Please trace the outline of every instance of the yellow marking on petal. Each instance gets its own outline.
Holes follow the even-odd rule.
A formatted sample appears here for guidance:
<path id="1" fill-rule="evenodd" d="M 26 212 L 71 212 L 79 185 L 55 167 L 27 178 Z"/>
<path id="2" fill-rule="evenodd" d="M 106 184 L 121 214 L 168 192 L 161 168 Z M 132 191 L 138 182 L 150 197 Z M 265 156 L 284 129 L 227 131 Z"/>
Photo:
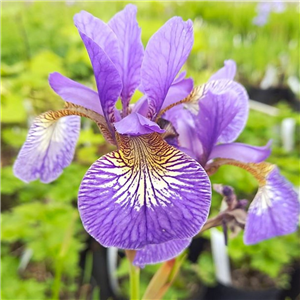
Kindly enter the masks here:
<path id="1" fill-rule="evenodd" d="M 171 104 L 159 112 L 159 113 L 156 118 L 156 122 L 158 121 L 165 112 L 174 107 L 177 105 L 181 104 L 192 103 L 196 103 L 197 105 L 198 100 L 203 97 L 206 86 L 206 84 L 205 84 L 198 86 L 194 87 L 190 94 L 185 98 L 181 100 Z M 199 109 L 192 107 L 197 110 Z"/>
<path id="2" fill-rule="evenodd" d="M 92 110 L 85 108 L 79 105 L 76 105 L 65 101 L 65 105 L 64 109 L 56 111 L 49 111 L 45 113 L 40 116 L 42 122 L 42 119 L 45 119 L 45 121 L 54 121 L 66 116 L 75 115 L 83 117 L 86 117 L 96 122 L 100 130 L 103 135 L 110 143 L 115 144 L 115 142 L 107 126 L 106 120 L 105 120 L 104 116 L 101 115 L 97 113 Z"/>
<path id="3" fill-rule="evenodd" d="M 220 166 L 225 165 L 231 165 L 239 167 L 243 169 L 244 169 L 250 173 L 256 178 L 259 183 L 259 187 L 265 186 L 267 182 L 267 177 L 271 171 L 275 168 L 275 165 L 266 162 L 256 163 L 245 163 L 238 161 L 230 159 L 216 159 L 213 163 L 209 164 L 206 169 L 207 173 L 210 175 L 214 174 Z"/>
<path id="4" fill-rule="evenodd" d="M 149 134 L 135 137 L 117 134 L 117 142 L 119 150 L 107 155 L 110 163 L 117 167 L 113 170 L 115 175 L 120 176 L 118 179 L 120 186 L 116 191 L 115 199 L 119 199 L 115 202 L 126 206 L 128 200 L 125 196 L 129 191 L 135 195 L 130 197 L 131 201 L 130 205 L 134 206 L 138 210 L 144 205 L 149 207 L 158 205 L 165 206 L 170 203 L 171 194 L 169 185 L 174 186 L 174 189 L 180 187 L 184 188 L 183 183 L 175 177 L 183 173 L 183 169 L 189 166 L 190 162 L 187 163 L 183 153 L 166 143 L 158 133 Z"/>
<path id="5" fill-rule="evenodd" d="M 185 105 L 191 113 L 196 114 L 199 112 L 199 104 L 198 106 L 199 101 L 205 97 L 208 91 L 216 86 L 217 86 L 219 91 L 226 90 L 226 88 L 231 81 L 229 80 L 225 80 L 221 84 L 219 80 L 213 80 L 199 86 L 195 86 L 189 95 L 185 98 L 181 100 L 171 104 L 159 112 L 156 118 L 156 122 L 158 122 L 159 118 L 167 111 L 175 106 L 179 105 L 180 104 L 185 104 Z"/>

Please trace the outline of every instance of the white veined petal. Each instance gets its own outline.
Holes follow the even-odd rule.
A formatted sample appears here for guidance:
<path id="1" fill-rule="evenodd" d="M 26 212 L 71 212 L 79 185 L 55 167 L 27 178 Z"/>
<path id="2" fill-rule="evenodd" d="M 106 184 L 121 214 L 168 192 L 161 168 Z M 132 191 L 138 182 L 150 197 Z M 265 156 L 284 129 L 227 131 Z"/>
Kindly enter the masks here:
<path id="1" fill-rule="evenodd" d="M 69 165 L 73 158 L 76 144 L 80 130 L 80 116 L 67 116 L 57 119 L 54 118 L 51 112 L 40 115 L 40 116 L 35 119 L 30 129 L 26 140 L 20 152 L 14 165 L 14 172 L 15 176 L 26 182 L 30 182 L 39 178 L 43 183 L 48 183 L 56 179 L 62 173 L 63 169 Z"/>

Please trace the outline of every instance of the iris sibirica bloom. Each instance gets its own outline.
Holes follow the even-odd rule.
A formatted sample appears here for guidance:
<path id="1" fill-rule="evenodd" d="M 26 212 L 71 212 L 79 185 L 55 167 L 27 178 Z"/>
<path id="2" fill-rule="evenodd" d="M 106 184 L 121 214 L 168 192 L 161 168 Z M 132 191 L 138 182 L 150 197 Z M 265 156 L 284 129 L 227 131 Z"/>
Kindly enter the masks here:
<path id="1" fill-rule="evenodd" d="M 270 141 L 265 147 L 255 147 L 250 145 L 234 142 L 244 128 L 248 115 L 248 97 L 243 87 L 239 84 L 233 81 L 236 71 L 235 61 L 227 60 L 223 68 L 213 75 L 205 85 L 195 88 L 191 94 L 178 105 L 166 112 L 165 116 L 175 127 L 179 134 L 178 141 L 181 147 L 201 164 L 209 174 L 213 173 L 221 166 L 226 164 L 236 166 L 247 170 L 258 180 L 259 190 L 249 208 L 245 228 L 244 240 L 246 244 L 253 244 L 272 237 L 286 234 L 296 231 L 299 213 L 299 201 L 293 187 L 284 177 L 280 175 L 277 167 L 263 161 L 270 155 Z M 196 103 L 196 111 L 190 104 Z M 203 92 L 208 89 L 207 93 Z"/>
<path id="2" fill-rule="evenodd" d="M 236 164 L 249 169 L 249 161 L 260 178 L 261 187 L 251 206 L 246 228 L 246 242 L 253 242 L 295 230 L 297 209 L 297 200 L 290 184 L 286 183 L 274 166 L 266 167 L 263 174 L 256 163 L 263 161 L 270 153 L 269 146 L 258 148 L 233 142 L 244 127 L 248 111 L 248 97 L 244 88 L 234 80 L 235 62 L 227 61 L 224 68 L 217 72 L 208 83 L 198 87 L 193 87 L 193 80 L 185 78 L 185 73 L 179 73 L 190 53 L 193 43 L 192 21 L 184 21 L 179 17 L 173 17 L 152 36 L 144 50 L 141 40 L 141 32 L 136 20 L 136 7 L 128 4 L 124 10 L 115 15 L 107 24 L 84 11 L 74 16 L 75 24 L 89 55 L 94 71 L 97 88 L 96 92 L 58 73 L 50 74 L 49 81 L 52 89 L 66 101 L 65 107 L 58 111 L 47 112 L 36 118 L 31 127 L 26 141 L 18 156 L 14 168 L 15 175 L 26 182 L 38 179 L 46 183 L 54 181 L 71 162 L 80 128 L 80 117 L 87 117 L 96 122 L 106 140 L 117 147 L 116 151 L 103 156 L 92 165 L 83 178 L 79 191 L 78 206 L 83 224 L 88 233 L 104 246 L 138 250 L 133 263 L 140 266 L 165 260 L 175 257 L 189 245 L 193 236 L 199 233 L 208 216 L 211 198 L 211 185 L 206 171 L 210 173 L 224 163 Z M 294 209 L 293 216 L 280 215 L 281 224 L 271 218 L 275 213 L 277 221 L 279 207 L 284 207 L 288 213 Z M 145 95 L 135 104 L 130 104 L 131 97 L 137 88 Z M 255 234 L 249 228 L 256 227 L 265 221 L 266 232 Z M 115 109 L 119 98 L 122 104 L 122 110 Z M 283 198 L 283 193 L 291 196 L 287 199 Z M 274 231 L 268 230 L 275 224 Z M 226 160 L 214 159 L 221 157 Z"/>
<path id="3" fill-rule="evenodd" d="M 85 45 L 93 66 L 98 92 L 92 90 L 57 73 L 51 74 L 49 80 L 51 88 L 67 102 L 64 109 L 54 112 L 50 111 L 40 116 L 34 121 L 27 138 L 14 166 L 15 175 L 27 182 L 40 178 L 41 182 L 50 182 L 58 177 L 62 171 L 72 160 L 80 126 L 80 116 L 87 117 L 96 122 L 107 141 L 117 146 L 117 150 L 102 157 L 91 166 L 81 183 L 78 200 L 80 213 L 84 227 L 98 242 L 107 247 L 113 246 L 126 249 L 136 249 L 135 263 L 141 265 L 165 260 L 174 257 L 187 247 L 191 240 L 199 231 L 207 219 L 210 205 L 211 191 L 209 178 L 201 165 L 184 153 L 167 144 L 163 139 L 168 133 L 155 122 L 156 116 L 164 106 L 185 97 L 190 93 L 193 84 L 191 79 L 184 79 L 184 74 L 177 75 L 190 53 L 193 43 L 193 30 L 191 21 L 184 22 L 180 17 L 171 18 L 150 40 L 144 52 L 141 40 L 141 32 L 136 20 L 136 7 L 128 4 L 125 9 L 114 16 L 107 24 L 84 11 L 74 16 L 74 22 Z M 129 105 L 132 95 L 139 86 L 148 102 L 133 106 Z M 123 109 L 119 112 L 114 106 L 120 97 Z"/>

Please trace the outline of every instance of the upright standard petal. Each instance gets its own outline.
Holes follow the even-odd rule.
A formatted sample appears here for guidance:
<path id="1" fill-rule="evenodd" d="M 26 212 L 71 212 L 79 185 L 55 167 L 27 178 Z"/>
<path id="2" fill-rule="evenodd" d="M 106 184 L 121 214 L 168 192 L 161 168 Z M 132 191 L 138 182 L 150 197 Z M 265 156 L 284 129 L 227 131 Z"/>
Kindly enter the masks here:
<path id="1" fill-rule="evenodd" d="M 74 104 L 79 105 L 86 108 L 94 111 L 99 114 L 103 115 L 103 111 L 100 103 L 98 93 L 90 89 L 85 86 L 74 81 L 60 74 L 61 73 L 54 72 L 49 75 L 49 83 L 52 89 L 63 99 L 67 102 L 70 102 Z"/>
<path id="2" fill-rule="evenodd" d="M 115 104 L 117 100 L 120 95 L 122 88 L 122 82 L 118 72 L 116 68 L 112 62 L 103 50 L 92 40 L 84 34 L 81 33 L 81 36 L 90 57 L 94 72 L 95 75 L 98 92 L 104 115 L 108 124 L 110 127 L 111 131 L 113 131 L 111 124 L 116 121 L 115 116 Z"/>
<path id="3" fill-rule="evenodd" d="M 277 236 L 288 234 L 296 231 L 299 220 L 299 201 L 297 193 L 294 191 L 293 187 L 284 177 L 280 175 L 278 168 L 276 166 L 270 165 L 269 170 L 268 168 L 264 184 L 261 185 L 256 196 L 250 206 L 248 211 L 248 215 L 245 228 L 244 239 L 245 244 L 254 244 L 267 239 Z"/>
<path id="4" fill-rule="evenodd" d="M 187 239 L 183 240 L 175 240 L 169 241 L 165 243 L 159 244 L 146 245 L 143 249 L 137 251 L 134 259 L 133 264 L 137 266 L 142 267 L 149 264 L 154 264 L 169 260 L 177 256 L 185 250 L 190 244 L 192 239 Z"/>
<path id="5" fill-rule="evenodd" d="M 149 102 L 149 108 L 148 117 L 154 118 L 161 108 L 168 91 L 176 76 L 187 59 L 193 44 L 193 32 L 192 23 L 189 19 L 186 23 L 179 17 L 173 17 L 151 37 L 147 45 L 141 71 L 142 85 Z"/>
<path id="6" fill-rule="evenodd" d="M 198 132 L 198 137 L 202 144 L 203 148 L 203 156 L 201 160 L 202 165 L 206 162 L 214 146 L 218 143 L 229 143 L 235 140 L 245 126 L 248 114 L 248 97 L 244 88 L 236 82 L 224 80 L 220 80 L 209 83 L 204 97 L 199 102 L 199 110 L 196 127 Z"/>
<path id="7" fill-rule="evenodd" d="M 102 49 L 113 63 L 118 67 L 120 63 L 121 50 L 119 47 L 118 41 L 116 36 L 112 29 L 105 23 L 101 20 L 95 17 L 86 11 L 82 11 L 74 16 L 74 23 L 78 30 L 81 36 L 83 34 L 88 37 Z"/>
<path id="8" fill-rule="evenodd" d="M 35 119 L 28 133 L 27 139 L 20 152 L 14 165 L 14 172 L 15 176 L 26 182 L 29 182 L 40 178 L 41 182 L 48 183 L 56 179 L 62 173 L 63 169 L 69 165 L 73 158 L 76 144 L 80 130 L 80 117 L 76 116 L 68 116 L 57 119 L 53 112 L 48 112 Z"/>
<path id="9" fill-rule="evenodd" d="M 116 131 L 120 134 L 125 134 L 133 136 L 137 136 L 151 133 L 156 132 L 160 133 L 164 133 L 165 131 L 158 126 L 158 124 L 137 113 L 132 113 L 127 116 L 118 122 L 114 124 Z"/>
<path id="10" fill-rule="evenodd" d="M 233 80 L 235 76 L 236 72 L 236 63 L 232 60 L 226 60 L 224 63 L 224 67 L 219 70 L 214 74 L 210 77 L 209 81 L 218 80 L 222 79 Z"/>
<path id="11" fill-rule="evenodd" d="M 265 146 L 261 147 L 257 147 L 245 144 L 239 143 L 235 143 L 221 144 L 214 146 L 210 154 L 209 159 L 221 158 L 234 159 L 242 162 L 249 163 L 258 163 L 263 161 L 267 159 L 271 153 L 270 145 L 271 147 L 271 140 Z"/>
<path id="12" fill-rule="evenodd" d="M 123 89 L 121 94 L 121 98 L 123 107 L 123 117 L 127 114 L 127 110 L 129 102 L 135 90 L 140 83 L 140 71 L 144 53 L 144 49 L 141 40 L 141 30 L 138 25 L 136 18 L 137 8 L 133 4 L 128 4 L 123 11 L 118 13 L 110 20 L 108 24 L 115 34 L 116 34 L 120 50 L 120 67 L 119 69 L 123 84 Z"/>
<path id="13" fill-rule="evenodd" d="M 207 219 L 210 205 L 211 190 L 208 176 L 197 162 L 178 150 L 170 146 L 156 133 L 136 137 L 122 136 L 118 137 L 119 150 L 103 156 L 93 164 L 86 174 L 80 186 L 78 202 L 79 210 L 83 224 L 88 233 L 95 238 L 98 242 L 107 247 L 113 246 L 128 249 L 140 249 L 150 244 L 160 244 L 176 239 L 188 239 L 197 234 Z"/>

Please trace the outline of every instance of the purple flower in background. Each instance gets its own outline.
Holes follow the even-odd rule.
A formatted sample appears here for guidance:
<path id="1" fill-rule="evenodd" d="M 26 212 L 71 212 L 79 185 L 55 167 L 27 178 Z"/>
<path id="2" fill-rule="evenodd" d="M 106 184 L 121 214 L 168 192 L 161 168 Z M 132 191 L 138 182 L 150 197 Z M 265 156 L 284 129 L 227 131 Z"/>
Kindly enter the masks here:
<path id="1" fill-rule="evenodd" d="M 242 131 L 246 123 L 248 116 L 248 96 L 246 91 L 243 86 L 233 80 L 236 72 L 236 65 L 233 60 L 225 61 L 225 66 L 217 72 L 209 79 L 208 83 L 196 88 L 193 96 L 185 103 L 176 106 L 167 111 L 164 117 L 172 123 L 179 135 L 178 139 L 179 143 L 183 150 L 198 161 L 199 161 L 204 168 L 209 159 L 222 158 L 235 159 L 244 162 L 260 162 L 266 159 L 270 154 L 270 143 L 263 147 L 255 147 L 250 145 L 238 143 L 233 143 Z"/>
<path id="2" fill-rule="evenodd" d="M 271 1 L 267 2 L 261 2 L 257 4 L 257 9 L 256 7 L 257 12 L 257 16 L 254 17 L 252 23 L 258 26 L 263 26 L 268 22 L 269 16 L 272 11 L 278 13 L 282 13 L 285 9 L 285 3 L 282 1 Z"/>
<path id="3" fill-rule="evenodd" d="M 263 162 L 270 154 L 270 141 L 265 147 L 255 147 L 250 145 L 234 142 L 244 128 L 248 115 L 248 96 L 244 88 L 233 80 L 236 72 L 236 66 L 233 60 L 227 60 L 223 68 L 214 74 L 207 83 L 199 87 L 195 87 L 191 94 L 177 105 L 166 111 L 164 117 L 172 123 L 179 135 L 177 143 L 180 149 L 193 157 L 211 174 L 220 166 L 224 164 L 234 165 L 246 169 L 259 181 L 259 190 L 249 208 L 246 222 L 244 239 L 246 244 L 252 244 L 273 237 L 294 232 L 297 228 L 299 212 L 299 203 L 297 195 L 292 186 L 285 178 L 280 175 L 276 166 Z"/>
<path id="4" fill-rule="evenodd" d="M 193 29 L 191 20 L 185 22 L 179 17 L 172 18 L 151 37 L 144 52 L 141 40 L 141 32 L 136 20 L 136 7 L 128 4 L 124 10 L 115 15 L 107 24 L 88 13 L 83 11 L 73 17 L 75 24 L 88 52 L 94 71 L 98 91 L 96 92 L 58 73 L 51 74 L 48 80 L 54 91 L 66 101 L 65 109 L 54 112 L 50 111 L 38 117 L 32 125 L 25 143 L 19 154 L 14 166 L 15 175 L 26 182 L 38 179 L 46 183 L 55 180 L 72 160 L 80 126 L 79 116 L 88 117 L 96 122 L 107 141 L 117 146 L 117 150 L 101 157 L 90 167 L 82 181 L 79 192 L 78 205 L 83 224 L 88 233 L 104 246 L 138 250 L 134 262 L 137 266 L 163 261 L 175 257 L 189 245 L 191 238 L 197 234 L 205 222 L 209 213 L 211 190 L 209 178 L 201 165 L 184 153 L 168 144 L 163 137 L 168 133 L 156 123 L 156 117 L 164 106 L 187 96 L 193 88 L 192 79 L 184 79 L 184 73 L 176 77 L 190 53 L 193 43 Z M 146 102 L 141 101 L 135 106 L 129 105 L 130 99 L 137 88 L 143 91 Z M 115 104 L 120 97 L 122 104 L 122 111 L 117 110 Z"/>

